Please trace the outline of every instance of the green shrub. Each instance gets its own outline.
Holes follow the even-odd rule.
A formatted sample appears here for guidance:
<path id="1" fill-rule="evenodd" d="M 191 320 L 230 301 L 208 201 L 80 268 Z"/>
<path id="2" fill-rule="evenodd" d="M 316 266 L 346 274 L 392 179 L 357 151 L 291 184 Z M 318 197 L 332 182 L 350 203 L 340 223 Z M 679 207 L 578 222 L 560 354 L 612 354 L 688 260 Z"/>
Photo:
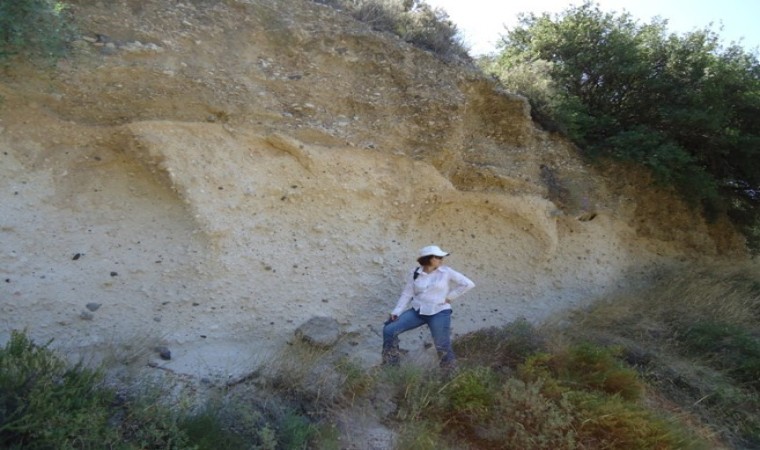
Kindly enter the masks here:
<path id="1" fill-rule="evenodd" d="M 511 377 L 505 381 L 496 398 L 496 407 L 486 426 L 474 428 L 480 439 L 505 449 L 577 449 L 572 410 L 568 402 L 561 398 L 556 401 L 549 398 L 542 393 L 543 386 L 541 382 L 532 382 L 528 383 Z"/>
<path id="2" fill-rule="evenodd" d="M 241 389 L 237 389 L 225 392 L 223 397 L 209 400 L 202 414 L 210 415 L 222 430 L 247 442 L 249 446 L 258 450 L 273 450 L 277 448 L 277 421 L 275 408 L 279 407 L 278 403 L 261 402 L 257 401 L 256 392 L 258 388 L 248 389 L 246 385 L 241 385 Z"/>
<path id="3" fill-rule="evenodd" d="M 101 389 L 102 376 L 99 372 L 89 370 L 81 366 L 71 367 L 44 346 L 37 346 L 22 333 L 14 331 L 4 349 L 0 350 L 0 448 L 56 449 L 96 448 L 100 443 L 116 441 L 116 434 L 107 425 L 109 404 L 112 398 L 108 391 Z"/>
<path id="4" fill-rule="evenodd" d="M 443 386 L 441 393 L 446 399 L 445 410 L 450 412 L 452 420 L 456 420 L 468 422 L 472 421 L 479 422 L 488 417 L 492 409 L 494 399 L 499 390 L 499 381 L 492 370 L 483 367 L 465 370 L 455 376 L 450 382 Z"/>
<path id="5" fill-rule="evenodd" d="M 403 367 L 390 369 L 386 375 L 390 384 L 395 387 L 394 395 L 397 399 L 399 406 L 396 414 L 397 418 L 405 422 L 424 420 L 425 416 L 432 415 L 445 410 L 445 398 L 440 394 L 445 382 L 435 373 L 415 367 Z"/>
<path id="6" fill-rule="evenodd" d="M 432 7 L 422 0 L 323 0 L 319 2 L 347 11 L 355 18 L 370 25 L 373 29 L 393 33 L 415 46 L 432 52 L 443 57 L 450 57 L 455 56 L 469 58 L 456 25 L 451 21 L 444 10 Z"/>
<path id="7" fill-rule="evenodd" d="M 589 344 L 583 344 L 572 348 L 567 354 L 561 355 L 567 359 L 563 362 L 568 379 L 578 383 L 590 389 L 601 391 L 608 394 L 618 395 L 627 400 L 635 400 L 640 398 L 643 389 L 636 372 L 626 367 L 618 358 L 621 349 L 600 347 Z"/>
<path id="8" fill-rule="evenodd" d="M 530 357 L 522 364 L 517 369 L 517 375 L 519 379 L 529 383 L 540 383 L 542 386 L 542 394 L 547 396 L 552 399 L 557 400 L 561 399 L 568 389 L 556 378 L 556 369 L 552 367 L 555 362 L 555 356 L 548 353 L 539 353 Z"/>
<path id="9" fill-rule="evenodd" d="M 711 383 L 709 390 L 701 392 L 701 397 L 695 406 L 703 414 L 709 414 L 710 422 L 716 428 L 721 429 L 728 440 L 733 442 L 736 448 L 760 448 L 760 394 L 755 391 L 744 389 L 725 380 Z"/>
<path id="10" fill-rule="evenodd" d="M 576 448 L 576 433 L 573 426 L 572 411 L 569 404 L 562 398 L 555 401 L 542 394 L 543 386 L 541 382 L 527 383 L 511 377 L 504 385 L 498 420 L 493 420 L 490 429 L 498 432 L 497 437 L 501 436 L 499 440 L 509 443 L 506 448 L 537 449 L 569 449 Z"/>
<path id="11" fill-rule="evenodd" d="M 341 432 L 334 422 L 319 422 L 313 425 L 313 435 L 311 448 L 322 450 L 339 450 L 345 447 L 341 444 Z"/>
<path id="12" fill-rule="evenodd" d="M 351 11 L 352 16 L 360 21 L 369 24 L 373 29 L 393 32 L 399 19 L 404 14 L 404 8 L 401 2 L 391 0 L 391 1 L 366 0 L 357 2 L 348 5 Z"/>
<path id="13" fill-rule="evenodd" d="M 518 370 L 519 376 L 530 383 L 540 383 L 540 393 L 562 407 L 554 412 L 563 412 L 562 419 L 572 418 L 572 425 L 565 428 L 574 431 L 563 436 L 568 441 L 577 441 L 577 448 L 634 449 L 647 448 L 675 449 L 680 448 L 700 448 L 702 442 L 689 433 L 679 424 L 662 419 L 636 402 L 643 394 L 642 384 L 634 371 L 625 367 L 617 358 L 618 350 L 585 343 L 555 354 L 541 354 L 531 357 Z"/>
<path id="14" fill-rule="evenodd" d="M 688 352 L 705 360 L 716 369 L 722 370 L 737 381 L 750 388 L 760 391 L 760 339 L 738 326 L 724 323 L 706 322 L 699 322 L 690 327 L 678 336 L 686 347 Z"/>
<path id="15" fill-rule="evenodd" d="M 375 380 L 355 362 L 347 358 L 343 358 L 338 361 L 336 368 L 337 372 L 343 376 L 343 397 L 352 402 L 355 398 L 368 392 L 374 385 Z"/>
<path id="16" fill-rule="evenodd" d="M 121 439 L 127 443 L 124 447 L 131 449 L 189 450 L 195 448 L 190 442 L 188 437 L 179 425 L 180 414 L 164 403 L 167 396 L 166 392 L 158 386 L 146 385 L 141 392 L 131 394 L 126 398 L 121 398 L 119 403 L 112 408 L 112 424 L 117 427 Z"/>
<path id="17" fill-rule="evenodd" d="M 20 53 L 35 57 L 57 57 L 62 55 L 66 52 L 68 44 L 74 36 L 74 28 L 69 16 L 64 2 L 49 0 L 14 0 L 0 2 L 0 59 Z"/>
<path id="18" fill-rule="evenodd" d="M 446 56 L 453 55 L 466 56 L 467 54 L 459 37 L 457 28 L 454 23 L 449 20 L 448 16 L 443 10 L 431 7 L 422 1 L 417 1 L 412 9 L 402 16 L 396 25 L 396 33 L 404 40 L 416 46 L 433 52 L 437 54 Z"/>
<path id="19" fill-rule="evenodd" d="M 309 448 L 309 443 L 317 436 L 317 430 L 314 425 L 310 422 L 308 418 L 293 411 L 288 411 L 282 418 L 279 424 L 278 441 L 280 444 L 279 448 L 287 450 L 297 450 Z"/>
<path id="20" fill-rule="evenodd" d="M 574 391 L 568 394 L 568 399 L 573 406 L 576 419 L 575 426 L 581 448 L 608 449 L 622 450 L 657 449 L 707 449 L 706 444 L 684 430 L 679 424 L 662 419 L 637 404 L 627 401 L 616 395 L 611 396 L 596 392 Z"/>
<path id="21" fill-rule="evenodd" d="M 435 437 L 438 430 L 460 438 L 477 448 L 502 449 L 568 449 L 593 448 L 624 449 L 657 448 L 662 449 L 701 448 L 702 442 L 677 423 L 660 418 L 636 402 L 641 394 L 641 385 L 634 372 L 627 369 L 615 358 L 615 350 L 584 344 L 556 354 L 539 354 L 531 356 L 518 368 L 519 379 L 487 367 L 462 368 L 451 380 L 421 373 L 407 374 L 400 385 L 403 395 L 399 400 L 399 418 L 404 422 L 400 448 L 435 448 L 442 441 Z M 435 424 L 445 424 L 437 428 Z"/>
<path id="22" fill-rule="evenodd" d="M 462 361 L 469 365 L 481 365 L 497 369 L 504 368 L 514 368 L 525 361 L 528 356 L 544 350 L 545 346 L 544 339 L 532 324 L 526 320 L 520 319 L 499 328 L 493 327 L 472 332 L 457 339 L 453 343 L 455 351 Z"/>
<path id="23" fill-rule="evenodd" d="M 617 357 L 621 350 L 595 346 L 591 344 L 579 344 L 566 351 L 551 355 L 543 354 L 536 355 L 528 359 L 518 370 L 522 378 L 528 381 L 544 380 L 546 384 L 546 391 L 554 396 L 558 396 L 570 390 L 582 389 L 602 392 L 607 394 L 618 395 L 627 400 L 637 400 L 641 395 L 643 389 L 636 372 L 626 367 Z"/>
<path id="24" fill-rule="evenodd" d="M 553 63 L 542 59 L 524 61 L 516 60 L 508 61 L 485 58 L 479 61 L 485 72 L 497 75 L 503 84 L 516 93 L 526 97 L 531 107 L 531 115 L 533 119 L 547 130 L 554 132 L 558 131 L 569 132 L 566 128 L 571 121 L 562 119 L 559 107 L 559 92 L 551 76 Z"/>
<path id="25" fill-rule="evenodd" d="M 182 420 L 179 424 L 179 428 L 188 436 L 189 441 L 193 443 L 199 450 L 236 450 L 245 448 L 245 442 L 242 437 L 228 430 L 226 426 L 221 422 L 218 416 L 214 411 L 207 410 Z"/>
<path id="26" fill-rule="evenodd" d="M 443 433 L 443 424 L 438 422 L 425 420 L 407 422 L 402 426 L 395 446 L 399 450 L 444 450 L 450 448 L 449 444 L 450 440 Z"/>
<path id="27" fill-rule="evenodd" d="M 129 400 L 117 399 L 113 392 L 104 386 L 102 371 L 89 369 L 80 364 L 71 366 L 46 347 L 35 345 L 24 333 L 13 331 L 5 349 L 0 350 L 0 447 L 12 449 L 97 449 L 101 448 L 187 450 L 191 448 L 185 435 L 176 425 L 176 414 L 156 401 L 154 397 L 141 397 Z"/>

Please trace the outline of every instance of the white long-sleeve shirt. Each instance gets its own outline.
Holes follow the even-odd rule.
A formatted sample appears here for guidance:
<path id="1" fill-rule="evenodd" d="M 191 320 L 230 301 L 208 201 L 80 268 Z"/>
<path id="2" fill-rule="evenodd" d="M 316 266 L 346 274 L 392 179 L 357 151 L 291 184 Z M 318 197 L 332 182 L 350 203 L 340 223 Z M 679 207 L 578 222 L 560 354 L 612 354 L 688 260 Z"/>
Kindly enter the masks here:
<path id="1" fill-rule="evenodd" d="M 422 315 L 434 315 L 441 311 L 451 308 L 450 304 L 446 303 L 446 299 L 454 300 L 475 286 L 472 281 L 460 273 L 447 266 L 441 266 L 429 274 L 424 272 L 420 267 L 409 272 L 407 281 L 395 308 L 391 314 L 398 316 L 408 308 L 409 304 Z M 419 275 L 414 279 L 414 271 L 418 271 Z"/>

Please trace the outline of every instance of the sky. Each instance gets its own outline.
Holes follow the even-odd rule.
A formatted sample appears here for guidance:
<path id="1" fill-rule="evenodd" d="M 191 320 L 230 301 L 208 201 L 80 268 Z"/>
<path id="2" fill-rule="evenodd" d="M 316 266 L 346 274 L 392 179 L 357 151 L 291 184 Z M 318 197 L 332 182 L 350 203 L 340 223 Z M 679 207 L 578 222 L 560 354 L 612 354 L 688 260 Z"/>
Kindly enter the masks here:
<path id="1" fill-rule="evenodd" d="M 679 34 L 705 28 L 712 23 L 712 29 L 717 32 L 724 44 L 738 43 L 746 50 L 751 51 L 760 47 L 760 0 L 596 0 L 601 10 L 608 12 L 628 12 L 641 23 L 649 23 L 655 15 L 668 20 L 668 31 Z M 444 9 L 463 35 L 472 55 L 477 56 L 495 51 L 500 34 L 504 34 L 504 26 L 517 26 L 517 17 L 519 12 L 532 12 L 538 14 L 545 12 L 552 14 L 558 13 L 573 5 L 580 5 L 583 1 L 539 0 L 532 0 L 525 2 L 506 0 L 425 0 L 429 5 Z"/>

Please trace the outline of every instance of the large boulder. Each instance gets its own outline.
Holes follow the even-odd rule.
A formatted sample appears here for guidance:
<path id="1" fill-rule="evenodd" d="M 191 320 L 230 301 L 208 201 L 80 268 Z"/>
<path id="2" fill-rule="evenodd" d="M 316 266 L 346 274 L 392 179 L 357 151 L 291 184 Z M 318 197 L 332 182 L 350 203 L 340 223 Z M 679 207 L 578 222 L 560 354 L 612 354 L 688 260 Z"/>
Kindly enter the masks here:
<path id="1" fill-rule="evenodd" d="M 329 317 L 316 316 L 309 319 L 295 330 L 295 336 L 299 339 L 314 346 L 324 348 L 329 348 L 336 344 L 341 334 L 339 325 L 336 319 Z"/>

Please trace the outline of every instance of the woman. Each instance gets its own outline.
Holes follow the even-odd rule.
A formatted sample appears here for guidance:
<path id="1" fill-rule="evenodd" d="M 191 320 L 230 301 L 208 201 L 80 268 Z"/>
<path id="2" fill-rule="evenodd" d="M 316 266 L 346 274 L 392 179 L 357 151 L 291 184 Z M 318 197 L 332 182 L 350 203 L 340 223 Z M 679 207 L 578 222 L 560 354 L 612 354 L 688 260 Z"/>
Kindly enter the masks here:
<path id="1" fill-rule="evenodd" d="M 443 258 L 450 254 L 431 244 L 421 249 L 417 260 L 420 266 L 409 272 L 407 282 L 396 305 L 383 329 L 383 364 L 399 365 L 398 335 L 426 324 L 430 330 L 440 361 L 440 366 L 447 369 L 454 367 L 456 359 L 451 347 L 450 328 L 452 310 L 451 302 L 474 287 L 474 283 L 462 274 L 443 264 Z"/>

